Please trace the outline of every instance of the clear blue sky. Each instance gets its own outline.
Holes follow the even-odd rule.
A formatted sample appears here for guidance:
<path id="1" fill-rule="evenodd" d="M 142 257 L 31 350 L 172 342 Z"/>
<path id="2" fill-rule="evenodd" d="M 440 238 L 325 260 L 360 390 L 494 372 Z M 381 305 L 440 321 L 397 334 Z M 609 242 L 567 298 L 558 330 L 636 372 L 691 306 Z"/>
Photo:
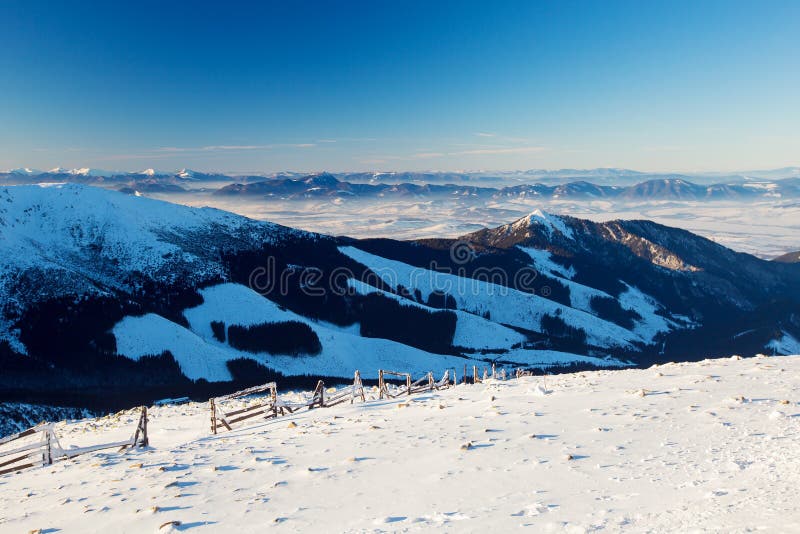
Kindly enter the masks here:
<path id="1" fill-rule="evenodd" d="M 228 2 L 88 2 L 3 0 L 0 4 L 0 167 L 93 167 L 124 170 L 189 168 L 227 171 L 421 169 L 501 169 L 615 166 L 651 170 L 730 170 L 800 165 L 800 1 L 752 1 L 504 1 Z"/>

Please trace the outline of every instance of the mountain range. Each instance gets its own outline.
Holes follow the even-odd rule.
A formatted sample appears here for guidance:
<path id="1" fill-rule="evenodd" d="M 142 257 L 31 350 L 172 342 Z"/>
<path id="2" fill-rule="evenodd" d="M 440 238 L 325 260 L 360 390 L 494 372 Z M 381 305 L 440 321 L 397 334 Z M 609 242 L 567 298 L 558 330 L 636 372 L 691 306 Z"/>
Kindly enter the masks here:
<path id="1" fill-rule="evenodd" d="M 292 229 L 210 208 L 193 208 L 78 184 L 0 187 L 0 399 L 109 408 L 171 396 L 202 396 L 276 378 L 288 384 L 311 385 L 320 376 L 343 379 L 359 368 L 367 380 L 384 368 L 414 372 L 497 364 L 540 369 L 617 367 L 725 355 L 800 352 L 800 264 L 772 262 L 734 251 L 692 233 L 646 221 L 595 222 L 537 211 L 508 224 L 449 239 L 401 240 L 334 237 Z M 335 185 L 334 176 L 318 178 Z"/>
<path id="2" fill-rule="evenodd" d="M 377 183 L 358 183 L 342 181 L 331 174 L 325 173 L 298 178 L 283 178 L 227 185 L 217 190 L 216 195 L 260 198 L 266 200 L 277 199 L 284 200 L 331 197 L 366 198 L 422 197 L 429 198 L 466 197 L 480 199 L 499 199 L 520 198 L 549 200 L 556 199 L 603 199 L 627 201 L 658 200 L 752 200 L 762 198 L 800 198 L 800 179 L 786 179 L 775 182 L 758 182 L 700 185 L 678 178 L 655 179 L 627 186 L 609 185 L 599 185 L 585 181 L 570 182 L 559 185 L 536 184 L 508 186 L 502 188 L 470 185 L 418 183 L 405 182 L 397 184 Z"/>
<path id="3" fill-rule="evenodd" d="M 210 191 L 219 196 L 256 198 L 264 201 L 322 198 L 383 199 L 410 197 L 417 198 L 467 198 L 484 200 L 497 199 L 587 200 L 604 199 L 631 202 L 651 200 L 695 201 L 706 200 L 723 200 L 792 199 L 800 197 L 800 178 L 793 167 L 759 175 L 783 176 L 771 179 L 740 175 L 728 176 L 728 181 L 709 182 L 708 176 L 656 175 L 618 169 L 598 169 L 586 171 L 529 171 L 517 173 L 472 174 L 446 173 L 357 173 L 300 175 L 296 173 L 279 173 L 271 175 L 233 175 L 197 172 L 185 169 L 172 173 L 159 172 L 152 169 L 133 173 L 116 173 L 85 168 L 71 170 L 59 169 L 43 172 L 30 169 L 21 169 L 0 173 L 0 184 L 17 185 L 44 183 L 77 183 L 114 189 L 131 194 L 168 194 L 199 190 Z M 525 181 L 508 185 L 511 176 L 514 182 Z"/>

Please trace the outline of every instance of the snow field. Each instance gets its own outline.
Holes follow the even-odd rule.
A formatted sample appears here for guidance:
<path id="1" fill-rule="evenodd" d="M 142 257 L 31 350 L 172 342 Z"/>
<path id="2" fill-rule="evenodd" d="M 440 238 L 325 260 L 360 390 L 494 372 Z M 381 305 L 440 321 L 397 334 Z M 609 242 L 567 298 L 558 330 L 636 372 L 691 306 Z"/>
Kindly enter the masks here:
<path id="1" fill-rule="evenodd" d="M 98 453 L 0 478 L 0 532 L 26 532 L 36 529 L 64 532 L 297 532 L 345 532 L 510 531 L 529 526 L 540 532 L 641 531 L 665 532 L 766 530 L 788 532 L 800 530 L 800 506 L 794 493 L 800 481 L 800 356 L 767 358 L 710 360 L 635 370 L 586 372 L 464 386 L 429 394 L 304 412 L 211 437 L 207 435 L 208 413 L 205 404 L 152 407 L 150 426 L 152 448 L 124 453 Z M 126 438 L 134 417 L 123 414 L 87 428 L 87 422 L 59 423 L 56 430 L 64 445 L 119 432 Z"/>

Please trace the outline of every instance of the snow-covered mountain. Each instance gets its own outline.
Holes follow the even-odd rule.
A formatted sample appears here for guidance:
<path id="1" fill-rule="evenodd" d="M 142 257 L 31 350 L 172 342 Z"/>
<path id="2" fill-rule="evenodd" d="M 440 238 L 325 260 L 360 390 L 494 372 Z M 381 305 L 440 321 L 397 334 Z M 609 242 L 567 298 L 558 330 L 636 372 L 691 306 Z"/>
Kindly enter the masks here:
<path id="1" fill-rule="evenodd" d="M 260 175 L 209 173 L 190 170 L 166 171 L 151 168 L 135 172 L 107 171 L 87 168 L 67 169 L 58 167 L 45 172 L 29 169 L 19 169 L 0 173 L 0 184 L 17 185 L 43 183 L 80 183 L 133 192 L 182 193 L 186 189 L 215 188 L 219 196 L 238 196 L 257 197 L 264 200 L 285 200 L 334 197 L 385 199 L 400 197 L 420 197 L 438 199 L 459 197 L 486 200 L 537 198 L 551 200 L 582 200 L 605 199 L 632 202 L 647 200 L 674 200 L 679 201 L 785 199 L 800 198 L 800 180 L 792 168 L 746 175 L 710 174 L 706 175 L 651 174 L 621 169 L 605 169 L 541 171 L 537 170 L 495 173 L 477 172 L 361 172 L 307 174 L 283 172 Z"/>
<path id="2" fill-rule="evenodd" d="M 215 195 L 254 198 L 261 200 L 303 200 L 313 198 L 340 197 L 360 199 L 387 199 L 411 197 L 435 199 L 470 198 L 480 201 L 536 198 L 542 200 L 583 200 L 604 199 L 631 202 L 654 200 L 698 201 L 715 200 L 747 200 L 785 198 L 800 198 L 800 186 L 792 179 L 774 182 L 726 183 L 699 185 L 681 178 L 668 178 L 645 181 L 626 186 L 614 185 L 600 185 L 584 180 L 551 185 L 540 183 L 495 187 L 486 182 L 464 183 L 401 182 L 397 183 L 347 181 L 328 173 L 302 177 L 285 177 L 236 183 L 224 186 L 216 191 Z"/>
<path id="3" fill-rule="evenodd" d="M 382 239 L 358 240 L 307 233 L 213 209 L 197 209 L 77 184 L 0 187 L 0 395 L 12 399 L 65 403 L 123 405 L 137 399 L 207 393 L 276 376 L 291 377 L 300 385 L 314 376 L 347 377 L 356 368 L 365 368 L 365 379 L 382 367 L 421 371 L 496 361 L 522 367 L 647 365 L 654 362 L 731 353 L 782 352 L 799 335 L 800 272 L 793 266 L 734 252 L 688 232 L 643 221 L 593 222 L 536 211 L 513 223 L 452 239 L 407 242 Z M 334 177 L 316 176 L 313 184 L 333 183 Z"/>

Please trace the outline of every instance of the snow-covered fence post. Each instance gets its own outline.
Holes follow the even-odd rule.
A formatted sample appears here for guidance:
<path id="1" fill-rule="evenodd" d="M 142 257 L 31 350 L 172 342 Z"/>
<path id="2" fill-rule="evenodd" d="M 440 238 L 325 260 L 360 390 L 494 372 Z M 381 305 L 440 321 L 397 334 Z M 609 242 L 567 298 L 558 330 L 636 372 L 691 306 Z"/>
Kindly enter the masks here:
<path id="1" fill-rule="evenodd" d="M 217 435 L 217 427 L 216 408 L 215 401 L 212 397 L 209 401 L 210 405 L 211 421 L 211 428 L 212 434 Z"/>
<path id="2" fill-rule="evenodd" d="M 412 387 L 411 385 L 412 383 L 410 374 L 409 373 L 406 377 L 407 391 L 407 393 L 410 397 Z"/>
<path id="3" fill-rule="evenodd" d="M 384 397 L 384 391 L 385 387 L 383 373 L 383 369 L 379 370 L 379 399 L 383 399 Z"/>
<path id="4" fill-rule="evenodd" d="M 492 364 L 491 370 L 492 368 L 492 378 L 495 379 L 496 377 L 496 367 L 494 361 Z"/>
<path id="5" fill-rule="evenodd" d="M 473 365 L 473 384 L 476 384 L 480 382 L 480 380 L 478 376 L 478 370 L 476 365 Z"/>
<path id="6" fill-rule="evenodd" d="M 52 447 L 50 427 L 44 429 L 44 435 L 45 445 L 43 459 L 43 465 L 52 465 L 53 461 L 52 456 Z"/>
<path id="7" fill-rule="evenodd" d="M 312 409 L 316 403 L 320 407 L 324 407 L 324 396 L 325 386 L 323 380 L 318 380 L 316 387 L 312 396 L 312 401 L 310 407 Z"/>
<path id="8" fill-rule="evenodd" d="M 465 386 L 467 383 L 467 366 L 468 365 L 464 364 L 463 375 L 463 382 Z"/>
<path id="9" fill-rule="evenodd" d="M 139 419 L 132 443 L 132 446 L 136 446 L 147 447 L 149 444 L 149 439 L 147 433 L 147 421 L 148 419 L 146 406 L 142 406 Z M 214 422 L 211 426 L 215 426 Z"/>
<path id="10" fill-rule="evenodd" d="M 351 400 L 351 404 L 353 403 L 357 395 L 361 398 L 362 402 L 366 402 L 364 390 L 359 370 L 356 370 L 354 374 L 354 381 Z"/>

